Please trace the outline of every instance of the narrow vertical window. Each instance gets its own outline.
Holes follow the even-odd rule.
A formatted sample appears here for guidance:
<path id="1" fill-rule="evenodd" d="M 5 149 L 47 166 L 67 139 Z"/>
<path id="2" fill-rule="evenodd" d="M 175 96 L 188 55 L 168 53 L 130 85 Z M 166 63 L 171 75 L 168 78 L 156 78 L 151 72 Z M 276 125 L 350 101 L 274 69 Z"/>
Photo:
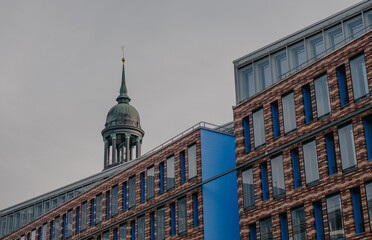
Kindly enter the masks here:
<path id="1" fill-rule="evenodd" d="M 299 42 L 299 43 L 289 47 L 288 49 L 289 55 L 289 59 L 291 73 L 297 71 L 303 67 L 306 60 L 306 54 L 303 41 Z"/>
<path id="2" fill-rule="evenodd" d="M 160 189 L 160 193 L 163 193 L 164 191 L 164 162 L 161 162 L 159 165 L 159 181 Z"/>
<path id="3" fill-rule="evenodd" d="M 240 102 L 249 97 L 254 95 L 256 92 L 256 88 L 253 73 L 252 65 L 249 65 L 245 67 L 238 70 L 238 74 L 237 85 L 238 85 L 236 93 L 237 93 L 237 101 Z"/>
<path id="4" fill-rule="evenodd" d="M 186 233 L 187 229 L 187 206 L 186 197 L 185 197 L 178 200 L 178 230 L 179 234 L 181 234 Z"/>
<path id="5" fill-rule="evenodd" d="M 287 133 L 292 131 L 296 129 L 297 127 L 296 120 L 296 116 L 294 100 L 294 96 L 293 92 L 282 97 L 283 116 L 284 122 L 284 132 Z"/>
<path id="6" fill-rule="evenodd" d="M 50 238 L 48 239 L 53 240 L 54 228 L 54 223 L 55 222 L 51 221 L 50 226 Z"/>
<path id="7" fill-rule="evenodd" d="M 307 44 L 308 55 L 308 59 L 316 61 L 314 60 L 316 60 L 323 56 L 325 52 L 325 48 L 323 38 L 322 33 L 320 33 L 306 40 Z"/>
<path id="8" fill-rule="evenodd" d="M 119 199 L 118 190 L 118 185 L 117 185 L 113 187 L 112 188 L 112 193 L 111 208 L 112 216 L 116 216 L 118 213 L 118 203 Z"/>
<path id="9" fill-rule="evenodd" d="M 316 230 L 316 234 L 317 240 L 324 240 L 324 231 L 323 218 L 322 209 L 322 205 L 321 201 L 318 201 L 313 204 L 314 210 L 315 226 Z"/>
<path id="10" fill-rule="evenodd" d="M 356 166 L 357 164 L 354 138 L 352 124 L 350 124 L 338 129 L 339 140 L 341 156 L 342 168 L 343 170 Z"/>
<path id="11" fill-rule="evenodd" d="M 367 203 L 369 219 L 370 219 L 370 228 L 372 228 L 372 183 L 369 183 L 365 185 L 366 191 Z"/>
<path id="12" fill-rule="evenodd" d="M 338 25 L 330 29 L 325 32 L 326 46 L 326 47 L 329 51 L 330 52 L 339 47 L 344 43 L 342 43 L 344 39 L 344 38 L 341 24 Z"/>
<path id="13" fill-rule="evenodd" d="M 271 59 L 273 72 L 273 81 L 276 82 L 283 79 L 287 76 L 288 68 L 288 62 L 285 48 L 284 50 L 281 51 L 273 55 L 272 55 Z"/>
<path id="14" fill-rule="evenodd" d="M 66 239 L 66 220 L 67 222 L 66 218 L 66 214 L 64 214 L 62 218 L 62 238 L 63 240 Z"/>
<path id="15" fill-rule="evenodd" d="M 80 227 L 80 207 L 78 206 L 76 210 L 76 222 L 75 220 L 76 224 L 76 233 L 79 233 Z"/>
<path id="16" fill-rule="evenodd" d="M 175 209 L 175 205 L 176 204 L 172 203 L 170 205 L 170 210 L 171 230 L 170 235 L 173 236 L 176 234 L 176 222 Z"/>
<path id="17" fill-rule="evenodd" d="M 97 224 L 101 222 L 102 218 L 102 194 L 100 194 L 96 196 L 96 216 L 95 221 L 96 221 L 95 223 Z"/>
<path id="18" fill-rule="evenodd" d="M 155 240 L 155 219 L 154 212 L 151 212 L 150 215 L 150 238 L 151 240 Z"/>
<path id="19" fill-rule="evenodd" d="M 126 240 L 127 238 L 126 239 L 127 233 L 127 224 L 125 223 L 119 226 L 119 240 Z"/>
<path id="20" fill-rule="evenodd" d="M 365 138 L 367 150 L 368 160 L 372 160 L 372 115 L 369 115 L 363 119 L 364 129 L 365 134 Z"/>
<path id="21" fill-rule="evenodd" d="M 193 216 L 194 228 L 199 226 L 199 217 L 198 200 L 198 195 L 197 193 L 193 193 L 192 195 L 193 203 Z"/>
<path id="22" fill-rule="evenodd" d="M 345 69 L 345 65 L 341 65 L 340 67 L 336 68 L 337 75 L 338 81 L 339 90 L 341 107 L 342 107 L 349 103 L 348 91 L 347 86 L 346 73 Z"/>
<path id="23" fill-rule="evenodd" d="M 127 210 L 127 182 L 124 182 L 123 185 L 123 211 Z"/>
<path id="24" fill-rule="evenodd" d="M 268 58 L 263 59 L 255 63 L 255 74 L 257 82 L 256 81 L 256 86 L 257 86 L 259 91 L 260 91 L 267 88 L 268 87 L 272 84 L 271 76 L 270 63 Z"/>
<path id="25" fill-rule="evenodd" d="M 250 133 L 250 129 L 249 118 L 248 116 L 243 119 L 244 136 L 245 146 L 245 152 L 249 152 L 251 149 L 251 145 L 250 140 L 251 142 Z"/>
<path id="26" fill-rule="evenodd" d="M 47 240 L 47 236 L 48 226 L 47 224 L 43 224 L 42 229 L 42 238 L 40 239 L 44 240 Z"/>
<path id="27" fill-rule="evenodd" d="M 141 202 L 144 202 L 145 200 L 145 174 L 143 171 L 140 175 L 140 188 Z"/>
<path id="28" fill-rule="evenodd" d="M 130 208 L 134 206 L 135 206 L 136 202 L 136 191 L 135 180 L 136 182 L 135 176 L 133 176 L 129 178 L 128 195 L 128 202 L 129 208 Z"/>
<path id="29" fill-rule="evenodd" d="M 261 173 L 262 191 L 262 197 L 263 201 L 268 200 L 269 198 L 268 180 L 267 163 L 265 162 L 261 164 L 260 163 Z"/>
<path id="30" fill-rule="evenodd" d="M 254 192 L 253 173 L 252 167 L 242 172 L 243 192 L 243 199 L 244 209 L 248 209 L 254 206 L 255 205 Z"/>
<path id="31" fill-rule="evenodd" d="M 294 188 L 296 189 L 300 187 L 301 187 L 302 183 L 301 182 L 301 176 L 300 169 L 299 158 L 298 149 L 296 148 L 291 150 L 292 165 L 293 169 L 293 170 Z"/>
<path id="32" fill-rule="evenodd" d="M 361 201 L 361 196 L 359 187 L 351 190 L 352 202 L 354 217 L 354 221 L 355 225 L 356 233 L 357 234 L 363 233 L 365 230 L 364 226 L 363 213 Z"/>
<path id="33" fill-rule="evenodd" d="M 307 84 L 302 87 L 303 99 L 304 108 L 305 118 L 305 123 L 310 123 L 313 119 L 312 107 L 311 103 L 311 99 L 310 84 Z"/>
<path id="34" fill-rule="evenodd" d="M 31 240 L 36 240 L 36 230 L 32 230 L 31 235 Z"/>
<path id="35" fill-rule="evenodd" d="M 102 236 L 102 240 L 109 240 L 109 232 L 107 231 L 105 232 L 104 232 Z"/>
<path id="36" fill-rule="evenodd" d="M 135 220 L 131 221 L 131 239 L 134 240 L 136 239 L 136 235 L 135 232 L 136 234 L 135 227 Z"/>
<path id="37" fill-rule="evenodd" d="M 350 60 L 350 66 L 352 83 L 354 98 L 355 99 L 361 98 L 369 93 L 368 81 L 365 63 L 365 59 L 363 54 L 359 56 Z"/>
<path id="38" fill-rule="evenodd" d="M 73 218 L 73 211 L 71 210 L 69 210 L 67 214 L 67 232 L 66 237 L 68 238 L 72 236 L 72 228 L 73 222 L 72 224 Z"/>
<path id="39" fill-rule="evenodd" d="M 143 215 L 139 217 L 138 216 L 137 223 L 137 230 L 138 240 L 145 240 L 145 216 Z"/>
<path id="40" fill-rule="evenodd" d="M 188 156 L 188 179 L 191 179 L 197 176 L 197 151 L 196 144 L 194 144 L 188 147 Z"/>
<path id="41" fill-rule="evenodd" d="M 42 230 L 40 226 L 38 229 L 38 240 L 41 240 L 42 234 Z"/>
<path id="42" fill-rule="evenodd" d="M 285 188 L 284 173 L 283 164 L 282 155 L 280 155 L 276 157 L 271 159 L 271 168 L 272 176 L 273 192 L 274 198 L 277 198 L 282 196 L 285 195 Z"/>
<path id="43" fill-rule="evenodd" d="M 90 211 L 91 209 L 90 214 L 90 226 L 93 226 L 94 224 L 94 209 L 95 211 L 94 203 L 94 199 L 92 199 L 90 203 Z"/>
<path id="44" fill-rule="evenodd" d="M 174 188 L 175 184 L 175 175 L 174 160 L 174 156 L 167 158 L 167 190 L 170 190 Z"/>
<path id="45" fill-rule="evenodd" d="M 81 207 L 81 231 L 84 231 L 86 229 L 87 223 L 87 204 L 88 203 L 84 202 Z"/>
<path id="46" fill-rule="evenodd" d="M 109 219 L 110 217 L 110 191 L 107 191 L 106 194 L 106 219 Z"/>
<path id="47" fill-rule="evenodd" d="M 273 133 L 274 139 L 278 138 L 280 135 L 279 115 L 278 108 L 278 101 L 273 101 L 275 102 L 271 103 L 272 116 L 273 128 Z"/>
<path id="48" fill-rule="evenodd" d="M 255 223 L 250 225 L 249 224 L 250 236 L 250 240 L 257 240 L 257 234 L 256 225 Z"/>
<path id="49" fill-rule="evenodd" d="M 282 240 L 287 240 L 289 239 L 288 230 L 288 226 L 287 213 L 285 213 L 287 212 L 283 213 L 279 215 L 281 228 L 281 232 Z"/>
<path id="50" fill-rule="evenodd" d="M 113 231 L 113 236 L 114 234 L 113 239 L 114 240 L 118 240 L 118 230 L 116 227 Z"/>
<path id="51" fill-rule="evenodd" d="M 321 117 L 331 112 L 328 83 L 327 75 L 325 74 L 314 80 L 315 92 L 316 103 L 317 109 L 317 117 Z"/>
<path id="52" fill-rule="evenodd" d="M 337 171 L 336 159 L 334 141 L 333 132 L 331 132 L 325 135 L 325 136 L 327 155 L 328 165 L 329 175 L 332 175 L 336 173 Z"/>
<path id="53" fill-rule="evenodd" d="M 165 238 L 165 209 L 166 208 L 162 207 L 158 209 L 157 210 L 157 239 L 160 240 L 164 240 Z"/>
<path id="54" fill-rule="evenodd" d="M 255 147 L 257 147 L 263 145 L 265 142 L 265 131 L 264 118 L 264 114 L 263 109 L 262 109 L 255 111 L 253 114 L 253 121 L 254 137 Z"/>
<path id="55" fill-rule="evenodd" d="M 329 226 L 329 230 L 330 238 L 331 240 L 336 239 L 343 239 L 344 237 L 344 228 L 343 224 L 342 207 L 341 202 L 340 195 L 335 195 L 326 199 L 327 207 L 327 211 Z"/>
<path id="56" fill-rule="evenodd" d="M 147 199 L 150 199 L 154 197 L 155 179 L 155 171 L 153 166 L 147 169 Z"/>
<path id="57" fill-rule="evenodd" d="M 299 240 L 306 239 L 306 224 L 304 207 L 300 207 L 291 211 L 292 220 L 293 238 L 295 240 Z"/>
<path id="58" fill-rule="evenodd" d="M 303 151 L 304 159 L 306 183 L 311 183 L 319 179 L 318 163 L 317 156 L 316 146 L 316 142 L 314 139 L 313 141 L 303 144 Z"/>
<path id="59" fill-rule="evenodd" d="M 181 172 L 181 183 L 184 183 L 186 178 L 185 167 L 185 151 L 182 151 L 180 154 L 180 166 L 181 170 L 180 168 Z"/>
<path id="60" fill-rule="evenodd" d="M 261 240 L 271 240 L 273 239 L 272 232 L 272 227 L 271 218 L 267 218 L 267 219 L 260 220 L 260 230 Z"/>
<path id="61" fill-rule="evenodd" d="M 119 226 L 119 240 L 126 240 L 127 238 L 127 224 L 125 223 Z"/>

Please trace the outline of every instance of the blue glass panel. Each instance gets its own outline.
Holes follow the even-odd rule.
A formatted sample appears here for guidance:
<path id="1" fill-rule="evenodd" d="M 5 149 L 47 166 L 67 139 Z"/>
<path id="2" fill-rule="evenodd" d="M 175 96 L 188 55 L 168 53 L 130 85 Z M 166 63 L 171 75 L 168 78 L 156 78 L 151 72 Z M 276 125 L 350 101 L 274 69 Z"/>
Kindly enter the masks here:
<path id="1" fill-rule="evenodd" d="M 144 202 L 145 198 L 145 177 L 144 173 L 142 173 L 140 174 L 141 188 L 141 202 Z"/>
<path id="2" fill-rule="evenodd" d="M 76 233 L 79 233 L 80 223 L 80 207 L 77 207 L 76 214 Z"/>
<path id="3" fill-rule="evenodd" d="M 287 240 L 289 239 L 288 230 L 287 214 L 285 213 L 281 214 L 280 215 L 281 232 L 282 240 Z"/>
<path id="4" fill-rule="evenodd" d="M 273 125 L 273 129 L 274 139 L 278 138 L 280 135 L 279 115 L 278 110 L 278 102 L 276 101 L 271 104 L 272 113 Z"/>
<path id="5" fill-rule="evenodd" d="M 136 239 L 135 234 L 135 221 L 132 221 L 131 224 L 131 239 L 134 240 Z"/>
<path id="6" fill-rule="evenodd" d="M 186 179 L 185 174 L 185 153 L 184 151 L 180 153 L 180 157 L 181 173 L 181 183 L 184 183 L 185 181 L 185 177 Z"/>
<path id="7" fill-rule="evenodd" d="M 124 212 L 127 208 L 127 184 L 125 181 L 123 184 L 123 210 Z"/>
<path id="8" fill-rule="evenodd" d="M 159 164 L 160 176 L 160 193 L 163 193 L 164 191 L 164 162 L 162 162 Z"/>
<path id="9" fill-rule="evenodd" d="M 193 199 L 193 216 L 194 224 L 194 228 L 199 226 L 199 218 L 198 201 L 198 195 L 199 194 L 195 193 L 192 195 Z"/>
<path id="10" fill-rule="evenodd" d="M 336 162 L 335 153 L 334 142 L 333 131 L 325 136 L 326 144 L 327 155 L 329 170 L 329 175 L 331 175 L 337 172 Z"/>
<path id="11" fill-rule="evenodd" d="M 372 160 L 372 115 L 370 115 L 363 119 L 366 143 L 368 158 L 370 160 Z"/>
<path id="12" fill-rule="evenodd" d="M 66 225 L 66 215 L 63 215 L 63 224 L 62 228 L 63 226 L 62 231 L 62 239 L 64 240 L 65 239 Z"/>
<path id="13" fill-rule="evenodd" d="M 110 217 L 110 193 L 108 190 L 106 193 L 106 219 L 109 219 Z"/>
<path id="14" fill-rule="evenodd" d="M 245 142 L 245 152 L 249 152 L 251 149 L 250 136 L 250 132 L 249 117 L 247 117 L 243 119 L 244 134 Z"/>
<path id="15" fill-rule="evenodd" d="M 53 240 L 53 229 L 54 231 L 53 225 L 53 221 L 51 221 L 50 226 L 50 240 Z"/>
<path id="16" fill-rule="evenodd" d="M 93 226 L 94 224 L 94 199 L 92 199 L 91 202 L 91 224 L 89 225 Z"/>
<path id="17" fill-rule="evenodd" d="M 294 187 L 295 189 L 301 187 L 302 183 L 301 182 L 300 168 L 299 161 L 298 149 L 296 148 L 291 151 L 292 161 L 293 172 L 294 182 Z"/>
<path id="18" fill-rule="evenodd" d="M 151 240 L 155 240 L 155 225 L 154 212 L 153 212 L 151 213 L 150 214 L 150 234 Z"/>
<path id="19" fill-rule="evenodd" d="M 42 233 L 41 232 L 41 227 L 39 227 L 38 232 L 38 240 L 41 240 Z"/>
<path id="20" fill-rule="evenodd" d="M 323 240 L 324 238 L 324 234 L 323 219 L 322 212 L 321 201 L 314 203 L 314 214 L 315 220 L 316 234 L 317 240 Z"/>
<path id="21" fill-rule="evenodd" d="M 115 228 L 113 232 L 114 233 L 114 237 L 113 240 L 118 240 L 118 230 Z"/>
<path id="22" fill-rule="evenodd" d="M 303 94 L 304 102 L 305 122 L 306 123 L 308 123 L 312 121 L 313 120 L 313 116 L 311 102 L 310 85 L 308 84 L 304 86 L 303 86 L 302 90 Z"/>
<path id="23" fill-rule="evenodd" d="M 362 209 L 360 196 L 360 192 L 359 188 L 351 189 L 352 201 L 354 216 L 355 226 L 356 232 L 357 234 L 361 233 L 365 231 L 364 227 L 363 214 Z"/>
<path id="24" fill-rule="evenodd" d="M 343 65 L 336 69 L 337 73 L 338 82 L 339 88 L 340 97 L 341 107 L 345 106 L 349 101 L 347 87 L 346 77 L 345 66 Z"/>
<path id="25" fill-rule="evenodd" d="M 176 222 L 175 209 L 175 205 L 173 202 L 170 206 L 171 212 L 171 236 L 174 236 L 176 232 Z"/>
<path id="26" fill-rule="evenodd" d="M 264 163 L 260 165 L 261 169 L 261 174 L 262 188 L 263 196 L 262 196 L 264 201 L 269 199 L 269 195 L 268 182 L 267 163 Z"/>
<path id="27" fill-rule="evenodd" d="M 253 224 L 249 226 L 250 232 L 250 240 L 257 240 L 257 235 L 256 226 L 257 225 Z"/>

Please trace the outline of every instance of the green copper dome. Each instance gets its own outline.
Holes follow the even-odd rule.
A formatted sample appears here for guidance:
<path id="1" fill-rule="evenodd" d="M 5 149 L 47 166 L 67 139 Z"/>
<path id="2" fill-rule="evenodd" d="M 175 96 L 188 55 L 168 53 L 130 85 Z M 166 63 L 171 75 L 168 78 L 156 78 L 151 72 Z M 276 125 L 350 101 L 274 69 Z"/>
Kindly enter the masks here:
<path id="1" fill-rule="evenodd" d="M 141 128 L 140 123 L 140 117 L 136 109 L 128 103 L 124 102 L 123 103 L 119 102 L 119 103 L 110 109 L 107 115 L 106 120 L 105 127 L 109 127 L 113 126 L 122 125 L 133 126 L 131 127 Z"/>

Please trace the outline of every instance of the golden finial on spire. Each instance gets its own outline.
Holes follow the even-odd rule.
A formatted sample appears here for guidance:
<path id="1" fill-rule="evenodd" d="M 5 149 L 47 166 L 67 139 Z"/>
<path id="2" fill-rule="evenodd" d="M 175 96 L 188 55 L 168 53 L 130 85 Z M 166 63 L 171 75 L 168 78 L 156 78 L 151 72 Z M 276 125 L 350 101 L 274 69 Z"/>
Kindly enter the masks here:
<path id="1" fill-rule="evenodd" d="M 122 59 L 123 65 L 125 61 L 124 54 L 124 45 L 122 45 L 121 48 L 123 53 L 123 57 Z"/>

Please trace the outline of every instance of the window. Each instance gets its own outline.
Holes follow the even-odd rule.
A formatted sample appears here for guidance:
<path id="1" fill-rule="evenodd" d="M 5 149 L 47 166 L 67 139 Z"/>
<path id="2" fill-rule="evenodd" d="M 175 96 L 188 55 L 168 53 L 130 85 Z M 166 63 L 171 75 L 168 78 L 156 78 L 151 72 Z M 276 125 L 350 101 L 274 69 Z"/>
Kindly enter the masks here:
<path id="1" fill-rule="evenodd" d="M 36 230 L 32 230 L 31 235 L 31 240 L 36 240 Z"/>
<path id="2" fill-rule="evenodd" d="M 340 67 L 336 68 L 337 75 L 338 81 L 339 91 L 340 97 L 340 101 L 341 107 L 342 107 L 349 103 L 348 91 L 347 84 L 346 76 L 345 65 L 341 65 Z"/>
<path id="3" fill-rule="evenodd" d="M 320 33 L 306 40 L 307 44 L 308 59 L 311 60 L 316 60 L 323 56 L 324 56 L 325 50 L 322 33 Z"/>
<path id="4" fill-rule="evenodd" d="M 174 160 L 174 156 L 167 158 L 167 190 L 173 189 L 175 185 L 175 175 Z"/>
<path id="5" fill-rule="evenodd" d="M 185 151 L 182 151 L 180 154 L 180 166 L 181 170 L 180 168 L 181 172 L 181 183 L 184 183 L 186 178 L 185 167 Z"/>
<path id="6" fill-rule="evenodd" d="M 372 11 L 369 11 L 364 13 L 365 19 L 365 24 L 367 28 L 368 26 L 369 31 L 372 27 Z"/>
<path id="7" fill-rule="evenodd" d="M 158 240 L 162 240 L 165 239 L 165 208 L 163 207 L 158 209 L 157 210 L 157 238 Z"/>
<path id="8" fill-rule="evenodd" d="M 371 160 L 372 160 L 372 115 L 366 116 L 368 117 L 363 118 L 363 122 L 364 126 L 365 136 L 367 151 L 368 159 Z"/>
<path id="9" fill-rule="evenodd" d="M 296 117 L 294 100 L 294 96 L 293 92 L 282 97 L 283 116 L 284 122 L 284 132 L 287 133 L 297 128 L 296 121 Z"/>
<path id="10" fill-rule="evenodd" d="M 260 91 L 266 88 L 272 84 L 271 75 L 270 65 L 268 57 L 255 63 L 255 75 L 257 79 L 257 83 L 256 88 Z"/>
<path id="11" fill-rule="evenodd" d="M 341 24 L 325 31 L 326 49 L 330 52 L 339 47 L 344 43 L 342 43 L 344 39 L 344 38 Z"/>
<path id="12" fill-rule="evenodd" d="M 300 171 L 299 158 L 298 149 L 296 148 L 291 150 L 292 164 L 293 170 L 294 188 L 296 189 L 300 187 L 301 187 L 302 183 L 301 182 L 301 175 Z"/>
<path id="13" fill-rule="evenodd" d="M 342 168 L 344 170 L 352 167 L 357 165 L 355 149 L 354 137 L 353 133 L 352 124 L 350 124 L 345 126 L 338 129 L 339 140 L 341 156 Z"/>
<path id="14" fill-rule="evenodd" d="M 245 152 L 249 152 L 251 150 L 250 135 L 250 129 L 249 118 L 248 116 L 244 118 L 243 119 L 244 136 L 245 146 Z"/>
<path id="15" fill-rule="evenodd" d="M 345 30 L 346 38 L 354 39 L 364 33 L 365 30 L 364 30 L 362 18 L 363 17 L 359 16 L 345 22 L 344 28 Z"/>
<path id="16" fill-rule="evenodd" d="M 282 240 L 288 240 L 289 238 L 288 232 L 288 228 L 287 213 L 285 213 L 287 212 L 283 213 L 279 215 L 281 228 L 281 232 Z"/>
<path id="17" fill-rule="evenodd" d="M 50 226 L 50 240 L 54 240 L 53 239 L 54 225 L 52 224 L 55 222 L 51 221 Z M 22 240 L 22 236 L 21 239 Z"/>
<path id="18" fill-rule="evenodd" d="M 198 195 L 197 193 L 193 193 L 192 195 L 193 203 L 193 216 L 194 228 L 199 226 L 199 218 L 198 201 Z"/>
<path id="19" fill-rule="evenodd" d="M 72 225 L 73 215 L 73 211 L 71 210 L 69 210 L 67 214 L 67 235 L 66 233 L 67 238 L 71 237 L 72 235 Z"/>
<path id="20" fill-rule="evenodd" d="M 109 219 L 110 217 L 110 191 L 107 191 L 106 194 L 106 219 Z"/>
<path id="21" fill-rule="evenodd" d="M 145 200 L 145 174 L 143 171 L 140 175 L 140 179 L 141 195 L 141 202 L 144 202 Z"/>
<path id="22" fill-rule="evenodd" d="M 118 185 L 117 185 L 113 187 L 112 188 L 112 201 L 111 206 L 112 216 L 116 216 L 118 213 L 118 205 L 119 207 L 118 203 L 119 199 L 118 190 Z"/>
<path id="23" fill-rule="evenodd" d="M 170 210 L 171 230 L 170 235 L 173 236 L 176 234 L 176 224 L 175 209 L 175 205 L 176 204 L 172 203 L 170 205 Z"/>
<path id="24" fill-rule="evenodd" d="M 127 238 L 126 239 L 127 231 L 127 225 L 126 223 L 119 226 L 119 239 L 122 240 L 126 240 Z"/>
<path id="25" fill-rule="evenodd" d="M 314 80 L 315 92 L 316 103 L 317 109 L 317 117 L 321 117 L 329 113 L 330 113 L 331 109 L 329 95 L 327 75 L 325 74 Z"/>
<path id="26" fill-rule="evenodd" d="M 288 70 L 288 62 L 285 48 L 284 50 L 281 51 L 273 55 L 272 54 L 271 60 L 273 71 L 273 81 L 275 82 L 283 79 L 286 77 Z"/>
<path id="27" fill-rule="evenodd" d="M 95 210 L 94 203 L 94 198 L 93 200 L 92 198 L 91 202 L 90 206 L 91 204 L 91 208 L 90 211 L 91 209 L 90 216 L 91 214 L 90 219 L 91 223 L 90 226 L 93 226 L 94 224 L 94 208 Z"/>
<path id="28" fill-rule="evenodd" d="M 311 183 L 319 179 L 318 164 L 316 147 L 316 143 L 314 139 L 313 141 L 303 144 L 303 148 L 304 162 L 305 170 L 306 184 Z"/>
<path id="29" fill-rule="evenodd" d="M 257 240 L 257 236 L 256 225 L 255 223 L 250 225 L 249 224 L 250 236 L 250 240 Z"/>
<path id="30" fill-rule="evenodd" d="M 249 65 L 245 67 L 238 70 L 238 80 L 237 85 L 238 83 L 237 92 L 237 97 L 239 103 L 249 97 L 253 96 L 258 90 L 256 92 L 256 87 L 255 80 L 253 74 L 253 70 L 251 65 Z"/>
<path id="31" fill-rule="evenodd" d="M 371 222 L 372 216 L 372 182 L 369 183 L 365 185 L 366 191 L 367 203 L 368 209 L 368 213 L 370 221 L 370 228 L 372 228 L 372 220 Z"/>
<path id="32" fill-rule="evenodd" d="M 267 163 L 265 162 L 261 164 L 260 163 L 261 173 L 262 191 L 262 195 L 263 201 L 268 200 L 269 198 L 268 180 L 267 165 Z"/>
<path id="33" fill-rule="evenodd" d="M 154 168 L 153 166 L 147 169 L 147 199 L 150 199 L 154 197 L 155 180 L 155 175 Z"/>
<path id="34" fill-rule="evenodd" d="M 359 187 L 358 187 L 351 190 L 352 202 L 353 209 L 354 215 L 354 220 L 356 232 L 357 234 L 362 233 L 365 231 L 364 226 L 363 213 L 361 201 L 361 196 Z"/>
<path id="35" fill-rule="evenodd" d="M 38 240 L 41 240 L 42 235 L 42 231 L 40 226 L 38 229 Z"/>
<path id="36" fill-rule="evenodd" d="M 197 157 L 196 144 L 194 144 L 188 147 L 188 174 L 189 174 L 188 178 L 191 179 L 197 176 Z"/>
<path id="37" fill-rule="evenodd" d="M 324 240 L 325 236 L 324 235 L 323 216 L 322 211 L 322 205 L 321 201 L 318 201 L 313 204 L 314 210 L 315 226 L 316 230 L 316 234 L 317 240 Z"/>
<path id="38" fill-rule="evenodd" d="M 178 200 L 178 228 L 179 234 L 185 233 L 187 230 L 187 206 L 186 197 L 184 197 Z"/>
<path id="39" fill-rule="evenodd" d="M 272 182 L 273 186 L 273 192 L 274 198 L 276 198 L 284 195 L 285 193 L 285 186 L 284 175 L 283 164 L 282 155 L 280 155 L 271 159 Z"/>
<path id="40" fill-rule="evenodd" d="M 278 105 L 278 101 L 274 101 L 271 105 L 272 114 L 273 128 L 273 133 L 274 139 L 278 138 L 280 135 L 280 129 L 279 118 Z"/>
<path id="41" fill-rule="evenodd" d="M 333 132 L 331 132 L 325 135 L 325 136 L 327 155 L 328 165 L 329 175 L 332 175 L 336 173 L 337 171 L 336 159 L 334 141 Z"/>
<path id="42" fill-rule="evenodd" d="M 123 185 L 123 211 L 127 210 L 127 182 L 124 182 Z"/>
<path id="43" fill-rule="evenodd" d="M 289 53 L 289 58 L 290 68 L 292 72 L 296 71 L 302 68 L 304 65 L 306 61 L 306 55 L 303 42 L 299 42 L 299 43 L 289 47 L 288 49 Z"/>
<path id="44" fill-rule="evenodd" d="M 102 219 L 101 216 L 102 218 L 102 194 L 100 194 L 96 196 L 96 219 L 95 217 L 96 224 L 100 223 Z"/>
<path id="45" fill-rule="evenodd" d="M 300 207 L 291 211 L 292 219 L 293 239 L 296 240 L 305 240 L 306 238 L 306 224 L 304 207 Z"/>
<path id="46" fill-rule="evenodd" d="M 54 223 L 54 240 L 59 240 L 59 233 L 60 217 L 56 217 L 58 218 L 55 218 Z"/>
<path id="47" fill-rule="evenodd" d="M 155 240 L 155 221 L 154 212 L 151 212 L 150 215 L 150 238 L 151 240 Z"/>
<path id="48" fill-rule="evenodd" d="M 114 240 L 118 240 L 118 230 L 116 227 L 113 231 L 113 236 L 114 234 L 113 239 Z"/>
<path id="49" fill-rule="evenodd" d="M 145 240 L 145 216 L 143 215 L 139 217 L 138 220 L 137 224 L 139 225 L 137 225 L 138 229 L 137 232 L 138 236 L 138 240 Z"/>
<path id="50" fill-rule="evenodd" d="M 128 202 L 129 208 L 130 208 L 134 206 L 135 206 L 136 202 L 136 197 L 135 192 L 136 194 L 135 183 L 135 176 L 133 176 L 129 178 L 128 196 L 128 200 L 129 204 Z"/>
<path id="51" fill-rule="evenodd" d="M 136 239 L 135 232 L 135 221 L 133 221 L 135 220 L 131 221 L 131 239 L 134 240 Z"/>
<path id="52" fill-rule="evenodd" d="M 253 113 L 253 123 L 254 137 L 255 147 L 257 147 L 263 145 L 265 142 L 265 134 L 264 117 L 264 113 L 262 108 Z"/>
<path id="53" fill-rule="evenodd" d="M 313 119 L 312 107 L 311 103 L 311 99 L 310 84 L 307 84 L 302 87 L 303 99 L 304 107 L 305 119 L 305 123 L 308 123 L 312 121 Z"/>
<path id="54" fill-rule="evenodd" d="M 358 99 L 368 94 L 369 92 L 368 82 L 364 55 L 362 54 L 350 60 L 350 66 L 352 83 L 354 98 L 354 99 Z"/>
<path id="55" fill-rule="evenodd" d="M 102 236 L 102 240 L 109 240 L 109 232 L 107 231 L 105 232 L 104 232 Z"/>
<path id="56" fill-rule="evenodd" d="M 253 173 L 252 167 L 242 172 L 243 192 L 243 199 L 244 209 L 247 209 L 252 207 L 255 205 L 254 192 Z"/>
<path id="57" fill-rule="evenodd" d="M 41 239 L 43 240 L 47 240 L 47 234 L 48 228 L 47 224 L 43 224 L 42 229 L 42 235 Z"/>
<path id="58" fill-rule="evenodd" d="M 341 202 L 340 195 L 335 195 L 326 199 L 327 207 L 327 211 L 329 227 L 330 238 L 331 240 L 336 239 L 343 239 L 344 237 L 344 229 L 343 224 L 342 207 Z"/>
<path id="59" fill-rule="evenodd" d="M 267 219 L 260 220 L 260 230 L 261 240 L 271 240 L 273 239 L 272 232 L 272 227 L 271 218 L 267 218 Z"/>
<path id="60" fill-rule="evenodd" d="M 44 202 L 44 213 L 45 213 L 49 212 L 50 208 L 50 200 L 48 200 Z"/>
<path id="61" fill-rule="evenodd" d="M 161 162 L 159 165 L 159 176 L 160 182 L 159 180 L 160 189 L 160 193 L 163 193 L 164 191 L 164 162 Z"/>

